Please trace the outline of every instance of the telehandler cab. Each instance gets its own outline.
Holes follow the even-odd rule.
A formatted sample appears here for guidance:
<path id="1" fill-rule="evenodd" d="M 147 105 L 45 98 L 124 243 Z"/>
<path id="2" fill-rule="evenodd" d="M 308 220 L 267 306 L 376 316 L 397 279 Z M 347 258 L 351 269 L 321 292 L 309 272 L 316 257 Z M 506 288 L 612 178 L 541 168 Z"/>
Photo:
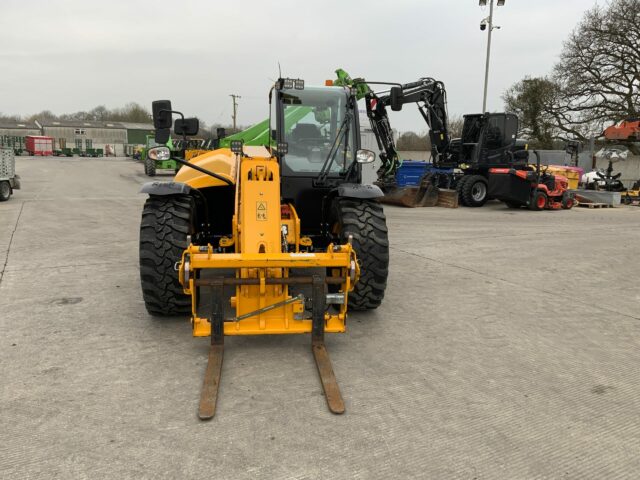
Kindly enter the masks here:
<path id="1" fill-rule="evenodd" d="M 276 123 L 274 131 L 269 124 L 268 142 L 263 146 L 244 146 L 240 140 L 190 160 L 174 159 L 182 165 L 173 182 L 147 182 L 141 190 L 149 195 L 142 213 L 140 240 L 140 270 L 143 295 L 147 310 L 154 315 L 177 315 L 190 313 L 193 336 L 211 336 L 211 347 L 200 400 L 199 417 L 207 420 L 214 416 L 222 365 L 224 336 L 308 333 L 329 409 L 334 413 L 344 413 L 344 405 L 324 343 L 324 332 L 345 332 L 348 311 L 372 309 L 380 305 L 385 292 L 389 260 L 386 220 L 378 199 L 383 193 L 376 185 L 361 185 L 361 164 L 374 161 L 375 153 L 360 149 L 357 104 L 353 90 L 347 87 L 305 87 L 303 80 L 279 79 L 269 93 L 270 118 Z M 180 112 L 173 111 L 169 101 L 157 101 L 152 104 L 157 143 L 166 142 L 174 113 L 182 117 L 174 123 L 174 131 L 185 136 L 198 134 L 198 119 L 185 119 Z"/>

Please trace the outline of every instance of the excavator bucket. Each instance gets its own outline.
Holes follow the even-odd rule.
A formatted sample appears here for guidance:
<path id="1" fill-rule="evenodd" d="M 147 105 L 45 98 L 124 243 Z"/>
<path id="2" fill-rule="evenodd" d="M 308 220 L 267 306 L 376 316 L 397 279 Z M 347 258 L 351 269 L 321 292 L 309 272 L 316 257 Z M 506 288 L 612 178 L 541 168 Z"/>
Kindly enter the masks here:
<path id="1" fill-rule="evenodd" d="M 432 184 L 428 178 L 423 178 L 419 186 L 392 187 L 384 189 L 385 195 L 380 200 L 381 203 L 412 208 L 419 207 L 431 207 L 435 206 L 438 200 L 438 188 Z"/>

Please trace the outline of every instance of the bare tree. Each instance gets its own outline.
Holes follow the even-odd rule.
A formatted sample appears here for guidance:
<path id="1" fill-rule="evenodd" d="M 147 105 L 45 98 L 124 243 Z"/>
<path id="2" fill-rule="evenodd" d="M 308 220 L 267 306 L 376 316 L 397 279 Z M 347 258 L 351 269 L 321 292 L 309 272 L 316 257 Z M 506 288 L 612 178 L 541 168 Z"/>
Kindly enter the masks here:
<path id="1" fill-rule="evenodd" d="M 597 5 L 587 11 L 564 45 L 559 62 L 555 65 L 550 78 L 536 79 L 526 79 L 512 86 L 505 94 L 504 98 L 508 108 L 519 114 L 522 124 L 541 142 L 547 142 L 547 134 L 559 139 L 574 138 L 582 140 L 600 134 L 605 126 L 623 119 L 640 116 L 640 0 L 611 0 L 605 7 Z M 537 103 L 524 108 L 527 100 Z M 526 85 L 525 81 L 538 82 Z"/>
<path id="2" fill-rule="evenodd" d="M 461 115 L 453 115 L 449 117 L 448 122 L 449 133 L 451 138 L 460 138 L 462 135 L 462 131 L 464 120 Z"/>
<path id="3" fill-rule="evenodd" d="M 606 7 L 596 6 L 587 11 L 564 45 L 559 64 L 554 67 L 553 78 L 560 88 L 561 94 L 550 113 L 554 116 L 557 126 L 564 132 L 581 138 L 600 133 L 606 124 L 630 117 L 637 117 L 640 111 L 640 0 L 612 0 Z"/>
<path id="4" fill-rule="evenodd" d="M 411 151 L 427 151 L 429 148 L 429 141 L 427 135 L 420 135 L 416 133 L 411 131 L 407 131 L 400 134 L 398 139 L 396 143 L 396 147 L 398 150 Z"/>

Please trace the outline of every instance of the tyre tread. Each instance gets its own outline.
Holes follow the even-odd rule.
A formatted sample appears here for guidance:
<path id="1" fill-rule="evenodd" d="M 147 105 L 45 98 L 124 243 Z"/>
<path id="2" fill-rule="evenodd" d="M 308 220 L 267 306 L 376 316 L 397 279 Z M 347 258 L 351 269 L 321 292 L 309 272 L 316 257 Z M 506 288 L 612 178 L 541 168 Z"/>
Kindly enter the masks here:
<path id="1" fill-rule="evenodd" d="M 180 260 L 183 252 L 187 245 L 186 237 L 191 231 L 193 204 L 188 196 L 171 196 L 150 196 L 144 205 L 140 230 L 140 245 L 139 249 L 140 275 L 143 297 L 147 311 L 153 315 L 163 316 L 188 314 L 191 310 L 191 301 L 189 296 L 184 294 L 173 265 Z"/>
<path id="2" fill-rule="evenodd" d="M 388 230 L 386 224 L 386 219 L 382 206 L 376 201 L 341 198 L 336 200 L 337 216 L 342 227 L 340 233 L 342 241 L 346 241 L 350 234 L 360 267 L 360 278 L 354 289 L 349 295 L 349 310 L 365 310 L 377 308 L 382 302 L 387 284 L 389 260 L 389 251 Z"/>

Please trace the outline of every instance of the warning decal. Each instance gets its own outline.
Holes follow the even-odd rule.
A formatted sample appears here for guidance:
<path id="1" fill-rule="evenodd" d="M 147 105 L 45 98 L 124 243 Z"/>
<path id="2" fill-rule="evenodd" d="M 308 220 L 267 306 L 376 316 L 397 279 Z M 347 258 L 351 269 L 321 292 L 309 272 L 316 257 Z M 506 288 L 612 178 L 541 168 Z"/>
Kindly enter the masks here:
<path id="1" fill-rule="evenodd" d="M 266 221 L 267 219 L 267 202 L 263 201 L 259 201 L 257 202 L 256 219 L 259 221 Z"/>

